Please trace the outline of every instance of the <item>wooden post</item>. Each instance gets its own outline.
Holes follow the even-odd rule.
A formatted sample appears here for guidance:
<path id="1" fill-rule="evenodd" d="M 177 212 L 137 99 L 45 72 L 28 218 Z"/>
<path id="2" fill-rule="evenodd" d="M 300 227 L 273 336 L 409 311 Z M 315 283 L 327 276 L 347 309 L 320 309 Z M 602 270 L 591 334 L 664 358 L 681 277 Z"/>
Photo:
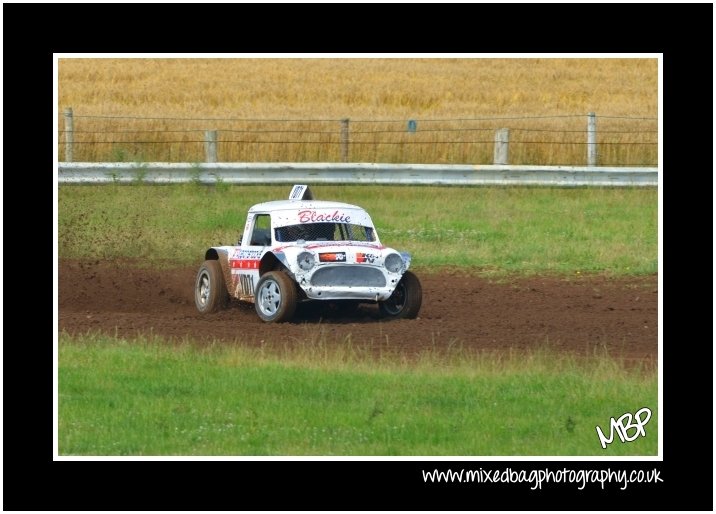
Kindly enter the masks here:
<path id="1" fill-rule="evenodd" d="M 596 131 L 596 116 L 594 112 L 588 113 L 587 138 L 587 166 L 597 166 L 597 154 Z"/>
<path id="2" fill-rule="evenodd" d="M 500 165 L 504 165 L 508 164 L 509 136 L 509 128 L 503 128 L 496 131 L 495 136 L 494 155 L 493 164 Z"/>
<path id="3" fill-rule="evenodd" d="M 341 119 L 341 133 L 340 137 L 341 147 L 341 162 L 348 162 L 349 150 L 349 118 Z"/>
<path id="4" fill-rule="evenodd" d="M 217 163 L 217 130 L 209 130 L 205 132 L 205 157 L 207 163 Z"/>
<path id="5" fill-rule="evenodd" d="M 71 107 L 64 110 L 64 114 L 65 124 L 65 162 L 73 162 L 73 144 L 74 140 L 73 135 L 73 112 Z"/>

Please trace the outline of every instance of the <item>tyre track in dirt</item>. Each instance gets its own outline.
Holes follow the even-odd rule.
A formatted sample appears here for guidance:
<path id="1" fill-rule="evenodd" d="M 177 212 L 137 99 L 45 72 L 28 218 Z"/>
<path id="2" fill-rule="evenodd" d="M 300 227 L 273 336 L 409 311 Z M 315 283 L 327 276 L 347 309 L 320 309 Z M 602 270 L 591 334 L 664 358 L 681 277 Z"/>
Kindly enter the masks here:
<path id="1" fill-rule="evenodd" d="M 607 354 L 628 361 L 657 362 L 658 284 L 656 276 L 616 278 L 601 276 L 557 277 L 514 277 L 497 281 L 464 274 L 458 270 L 418 274 L 423 286 L 423 304 L 418 320 L 381 321 L 375 306 L 366 305 L 349 318 L 328 312 L 321 306 L 299 309 L 295 322 L 283 324 L 265 324 L 259 320 L 252 306 L 233 301 L 225 311 L 208 315 L 198 314 L 193 303 L 193 287 L 196 269 L 192 267 L 161 269 L 142 268 L 126 262 L 62 259 L 59 263 L 59 329 L 70 334 L 98 332 L 128 337 L 151 334 L 162 336 L 170 341 L 191 339 L 201 343 L 216 341 L 228 344 L 261 345 L 288 345 L 307 340 L 332 345 L 350 343 L 381 351 L 389 350 L 408 354 L 425 349 L 438 350 L 458 346 L 469 349 L 505 352 L 545 348 L 582 355 Z"/>

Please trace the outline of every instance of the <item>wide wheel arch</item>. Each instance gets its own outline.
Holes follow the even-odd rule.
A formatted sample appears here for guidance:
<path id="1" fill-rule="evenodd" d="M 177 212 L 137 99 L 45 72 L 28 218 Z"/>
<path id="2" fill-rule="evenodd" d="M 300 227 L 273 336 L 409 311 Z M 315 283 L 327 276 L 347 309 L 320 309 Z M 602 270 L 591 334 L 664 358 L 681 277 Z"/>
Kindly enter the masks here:
<path id="1" fill-rule="evenodd" d="M 267 252 L 261 259 L 259 266 L 259 275 L 262 276 L 271 271 L 282 271 L 292 278 L 294 278 L 285 261 L 285 256 L 282 255 L 278 256 L 271 252 Z"/>

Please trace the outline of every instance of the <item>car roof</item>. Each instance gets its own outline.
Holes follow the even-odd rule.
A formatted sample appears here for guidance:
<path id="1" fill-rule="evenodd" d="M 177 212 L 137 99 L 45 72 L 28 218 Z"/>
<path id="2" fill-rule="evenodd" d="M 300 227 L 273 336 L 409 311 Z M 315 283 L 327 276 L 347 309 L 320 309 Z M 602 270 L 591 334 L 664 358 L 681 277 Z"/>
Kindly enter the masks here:
<path id="1" fill-rule="evenodd" d="M 331 201 L 309 200 L 280 200 L 261 203 L 254 205 L 249 209 L 249 212 L 269 212 L 281 210 L 323 209 L 337 208 L 342 209 L 358 209 L 364 211 L 364 209 L 355 205 L 344 203 Z"/>

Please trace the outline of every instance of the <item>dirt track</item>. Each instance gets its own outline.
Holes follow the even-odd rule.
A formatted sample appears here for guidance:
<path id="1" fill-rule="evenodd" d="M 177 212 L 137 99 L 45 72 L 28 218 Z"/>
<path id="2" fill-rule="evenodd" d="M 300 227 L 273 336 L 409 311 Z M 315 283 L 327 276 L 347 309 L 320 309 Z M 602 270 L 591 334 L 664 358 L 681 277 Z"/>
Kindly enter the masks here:
<path id="1" fill-rule="evenodd" d="M 632 361 L 657 362 L 657 276 L 622 279 L 591 277 L 557 278 L 515 278 L 499 283 L 459 273 L 419 274 L 423 287 L 423 306 L 417 320 L 386 321 L 378 319 L 376 306 L 363 306 L 355 316 L 344 317 L 314 309 L 302 309 L 294 322 L 287 324 L 265 324 L 259 321 L 252 306 L 233 302 L 227 310 L 213 315 L 200 315 L 193 305 L 193 286 L 196 269 L 190 267 L 165 270 L 141 269 L 118 262 L 60 260 L 59 268 L 59 329 L 72 334 L 100 331 L 123 336 L 153 333 L 172 339 L 218 340 L 252 345 L 267 342 L 282 344 L 323 336 L 333 345 L 350 338 L 351 342 L 409 352 L 425 347 L 438 348 L 453 344 L 489 350 L 527 349 L 545 347 L 585 355 L 607 351 L 610 355 Z"/>

